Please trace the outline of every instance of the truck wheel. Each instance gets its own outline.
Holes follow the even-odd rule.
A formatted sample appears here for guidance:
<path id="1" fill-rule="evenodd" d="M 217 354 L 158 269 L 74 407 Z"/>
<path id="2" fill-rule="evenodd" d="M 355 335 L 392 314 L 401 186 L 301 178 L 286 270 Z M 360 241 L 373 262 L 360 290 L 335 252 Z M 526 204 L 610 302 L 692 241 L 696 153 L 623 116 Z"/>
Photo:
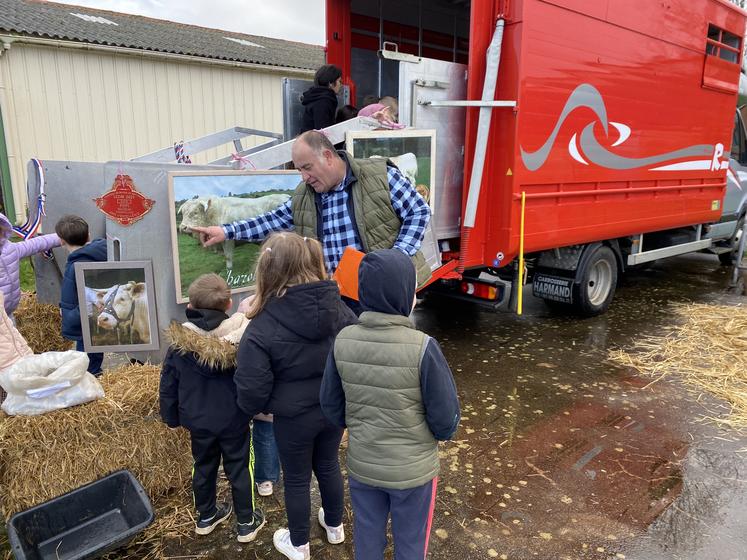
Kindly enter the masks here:
<path id="1" fill-rule="evenodd" d="M 736 259 L 736 251 L 738 248 L 745 222 L 746 215 L 743 214 L 738 221 L 736 230 L 729 244 L 732 250 L 728 252 L 719 254 L 718 256 L 720 263 L 724 266 L 732 266 Z"/>
<path id="2" fill-rule="evenodd" d="M 616 258 L 612 250 L 606 246 L 599 246 L 593 250 L 589 259 L 585 261 L 584 269 L 581 271 L 580 282 L 575 286 L 574 303 L 576 310 L 580 315 L 590 317 L 605 313 L 613 298 L 617 282 L 618 266 Z"/>

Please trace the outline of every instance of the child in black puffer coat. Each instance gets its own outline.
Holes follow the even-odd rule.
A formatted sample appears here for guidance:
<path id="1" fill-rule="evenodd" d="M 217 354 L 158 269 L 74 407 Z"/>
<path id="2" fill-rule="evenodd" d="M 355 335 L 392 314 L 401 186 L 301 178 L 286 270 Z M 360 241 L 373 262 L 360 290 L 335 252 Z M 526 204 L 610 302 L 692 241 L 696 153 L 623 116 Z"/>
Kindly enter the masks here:
<path id="1" fill-rule="evenodd" d="M 194 465 L 192 482 L 195 506 L 198 512 L 195 533 L 206 536 L 232 513 L 229 504 L 216 504 L 216 484 L 219 465 L 222 459 L 224 471 L 231 484 L 234 508 L 236 512 L 238 542 L 251 542 L 265 523 L 263 514 L 255 505 L 250 429 L 251 416 L 242 412 L 237 405 L 234 378 L 238 343 L 249 321 L 243 313 L 237 313 L 230 317 L 225 312 L 231 308 L 230 288 L 216 273 L 199 276 L 190 286 L 188 292 L 190 303 L 186 311 L 187 323 L 170 325 L 166 333 L 172 344 L 163 363 L 160 384 L 160 412 L 163 420 L 170 428 L 185 427 L 190 433 Z"/>
<path id="2" fill-rule="evenodd" d="M 241 340 L 235 377 L 239 406 L 246 414 L 269 413 L 274 415 L 273 427 L 283 473 L 286 506 L 289 528 L 276 530 L 273 540 L 277 550 L 292 560 L 309 559 L 310 505 L 310 486 L 312 470 L 318 481 L 323 506 L 318 515 L 319 524 L 325 528 L 328 541 L 333 544 L 343 543 L 343 483 L 337 455 L 343 430 L 330 423 L 323 415 L 319 399 L 321 382 L 329 350 L 338 332 L 346 326 L 357 322 L 356 317 L 342 301 L 336 283 L 327 279 L 322 250 L 318 241 L 288 231 L 271 235 L 261 247 L 256 270 L 256 297 L 247 315 L 252 319 Z"/>

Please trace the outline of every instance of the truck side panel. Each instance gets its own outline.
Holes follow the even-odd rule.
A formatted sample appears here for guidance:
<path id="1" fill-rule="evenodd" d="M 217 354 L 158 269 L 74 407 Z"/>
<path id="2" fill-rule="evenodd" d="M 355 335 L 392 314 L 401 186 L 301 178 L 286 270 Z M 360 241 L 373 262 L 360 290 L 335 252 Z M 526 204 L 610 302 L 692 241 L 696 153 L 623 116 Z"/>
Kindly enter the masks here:
<path id="1" fill-rule="evenodd" d="M 527 195 L 525 251 L 529 252 L 718 220 L 721 211 L 736 95 L 739 65 L 731 60 L 730 48 L 740 49 L 745 25 L 744 13 L 719 0 L 671 0 L 665 4 L 643 0 L 606 0 L 592 3 L 575 0 L 514 0 L 511 4 L 504 40 L 497 99 L 517 99 L 518 113 L 495 109 L 476 226 L 466 234 L 462 257 L 464 266 L 507 264 L 518 252 L 521 191 Z M 470 48 L 470 98 L 479 98 L 482 88 L 478 56 L 484 57 L 486 32 L 473 33 Z M 467 143 L 474 142 L 475 111 L 468 118 Z M 472 21 L 492 18 L 473 3 Z M 502 3 L 481 9 L 501 10 Z M 469 178 L 470 154 L 465 174 Z"/>

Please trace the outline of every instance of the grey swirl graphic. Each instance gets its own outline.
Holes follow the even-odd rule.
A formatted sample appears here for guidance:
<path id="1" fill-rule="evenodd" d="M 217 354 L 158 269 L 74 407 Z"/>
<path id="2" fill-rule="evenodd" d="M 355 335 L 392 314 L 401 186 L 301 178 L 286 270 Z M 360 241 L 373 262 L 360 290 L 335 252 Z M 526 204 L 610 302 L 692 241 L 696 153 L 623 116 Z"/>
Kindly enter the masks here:
<path id="1" fill-rule="evenodd" d="M 606 135 L 609 131 L 609 126 L 606 107 L 601 94 L 592 84 L 581 84 L 570 95 L 550 135 L 541 148 L 534 152 L 527 152 L 521 146 L 521 156 L 524 164 L 528 170 L 535 171 L 544 165 L 553 147 L 558 134 L 568 115 L 577 108 L 584 107 L 588 108 L 594 112 L 603 126 Z M 580 138 L 580 144 L 581 148 L 590 161 L 600 166 L 611 169 L 631 169 L 663 162 L 676 158 L 696 156 L 709 156 L 713 153 L 714 145 L 696 145 L 666 153 L 643 158 L 628 158 L 616 155 L 603 148 L 597 141 L 593 132 L 595 121 L 584 128 Z"/>
<path id="2" fill-rule="evenodd" d="M 701 145 L 695 145 L 666 153 L 642 158 L 627 158 L 613 154 L 599 144 L 594 135 L 593 130 L 595 123 L 591 123 L 585 127 L 580 138 L 580 145 L 584 153 L 590 161 L 598 165 L 609 169 L 624 170 L 653 165 L 673 159 L 686 157 L 705 156 L 709 157 L 713 154 L 714 146 L 705 144 Z"/>
<path id="3" fill-rule="evenodd" d="M 607 133 L 608 128 L 608 124 L 605 104 L 600 92 L 593 86 L 589 84 L 580 84 L 572 93 L 568 99 L 551 134 L 542 147 L 538 150 L 532 153 L 527 152 L 521 147 L 521 153 L 524 164 L 530 171 L 534 171 L 540 168 L 545 162 L 553 146 L 562 125 L 570 113 L 577 108 L 584 107 L 591 109 L 595 113 L 602 123 Z"/>

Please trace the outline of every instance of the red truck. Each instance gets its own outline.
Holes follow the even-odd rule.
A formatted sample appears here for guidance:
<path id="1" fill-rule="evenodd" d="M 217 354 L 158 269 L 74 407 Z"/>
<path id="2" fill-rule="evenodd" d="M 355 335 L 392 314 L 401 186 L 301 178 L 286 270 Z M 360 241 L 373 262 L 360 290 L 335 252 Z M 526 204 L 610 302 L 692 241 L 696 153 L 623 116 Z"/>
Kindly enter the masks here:
<path id="1" fill-rule="evenodd" d="M 710 250 L 728 262 L 744 221 L 745 199 L 740 167 L 747 164 L 743 124 L 735 113 L 747 13 L 726 0 L 412 0 L 327 0 L 327 60 L 340 68 L 358 106 L 365 94 L 399 96 L 401 122 L 419 128 L 437 128 L 438 148 L 434 229 L 443 266 L 434 271 L 434 290 L 450 286 L 463 296 L 504 305 L 522 276 L 532 281 L 534 294 L 558 306 L 592 316 L 607 310 L 624 269 L 671 255 Z M 735 194 L 724 208 L 728 182 Z"/>

